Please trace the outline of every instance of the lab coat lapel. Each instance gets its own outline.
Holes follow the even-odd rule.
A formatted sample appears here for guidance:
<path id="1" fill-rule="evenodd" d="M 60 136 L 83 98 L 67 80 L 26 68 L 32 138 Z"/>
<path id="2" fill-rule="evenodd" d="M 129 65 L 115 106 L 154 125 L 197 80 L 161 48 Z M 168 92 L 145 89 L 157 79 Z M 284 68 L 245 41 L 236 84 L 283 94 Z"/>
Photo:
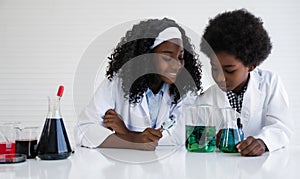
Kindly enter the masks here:
<path id="1" fill-rule="evenodd" d="M 147 103 L 146 95 L 144 92 L 144 95 L 140 104 L 140 109 L 141 107 L 140 111 L 141 109 L 144 113 L 146 117 L 147 115 L 147 118 L 150 122 L 150 117 L 148 104 Z"/>
<path id="2" fill-rule="evenodd" d="M 169 117 L 169 113 L 171 105 L 171 100 L 169 92 L 169 85 L 167 85 L 166 89 L 165 89 L 161 103 L 160 108 L 158 115 L 156 124 L 156 128 L 159 128 L 164 121 Z"/>
<path id="3" fill-rule="evenodd" d="M 245 128 L 249 122 L 250 118 L 253 119 L 260 119 L 254 116 L 257 115 L 261 115 L 257 113 L 260 111 L 262 111 L 262 100 L 260 100 L 262 97 L 262 93 L 260 88 L 261 84 L 261 77 L 258 75 L 256 70 L 250 73 L 250 78 L 249 80 L 247 89 L 244 95 L 241 114 L 242 122 Z"/>
<path id="4" fill-rule="evenodd" d="M 134 104 L 130 104 L 132 105 L 131 108 L 131 113 L 135 114 L 139 114 L 143 116 L 144 121 L 144 125 L 150 127 L 151 121 L 150 122 L 150 117 L 149 110 L 146 97 L 145 92 L 143 97 L 144 98 L 142 98 L 140 103 Z M 133 118 L 132 120 L 134 120 Z"/>

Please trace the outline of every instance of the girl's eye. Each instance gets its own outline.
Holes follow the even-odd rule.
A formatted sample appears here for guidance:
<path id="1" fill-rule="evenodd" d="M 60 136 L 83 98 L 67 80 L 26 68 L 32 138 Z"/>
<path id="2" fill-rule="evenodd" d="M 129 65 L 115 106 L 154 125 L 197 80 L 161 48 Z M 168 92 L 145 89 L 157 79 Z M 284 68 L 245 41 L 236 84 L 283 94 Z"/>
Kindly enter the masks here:
<path id="1" fill-rule="evenodd" d="M 163 60 L 167 62 L 171 61 L 173 59 L 171 58 L 163 57 Z"/>

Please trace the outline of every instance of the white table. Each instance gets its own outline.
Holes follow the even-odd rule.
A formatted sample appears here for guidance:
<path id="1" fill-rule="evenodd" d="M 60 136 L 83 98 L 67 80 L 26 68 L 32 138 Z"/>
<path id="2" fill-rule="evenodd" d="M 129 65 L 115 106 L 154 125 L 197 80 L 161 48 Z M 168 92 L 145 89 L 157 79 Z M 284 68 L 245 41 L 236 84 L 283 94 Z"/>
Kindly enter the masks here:
<path id="1" fill-rule="evenodd" d="M 73 179 L 105 178 L 109 179 L 120 178 L 131 179 L 135 178 L 140 179 L 173 178 L 171 179 L 182 178 L 215 179 L 243 179 L 250 178 L 261 179 L 278 178 L 295 179 L 300 178 L 300 146 L 290 146 L 290 147 L 276 151 L 272 153 L 266 153 L 262 156 L 258 157 L 243 157 L 238 154 L 231 154 L 218 152 L 208 153 L 191 153 L 186 151 L 184 147 L 177 148 L 169 147 L 158 147 L 156 151 L 143 151 L 120 149 L 95 149 L 77 148 L 75 152 L 72 156 L 65 160 L 47 161 L 36 159 L 30 159 L 25 162 L 16 164 L 0 164 L 0 179 L 20 178 L 43 179 L 64 179 L 68 178 Z"/>

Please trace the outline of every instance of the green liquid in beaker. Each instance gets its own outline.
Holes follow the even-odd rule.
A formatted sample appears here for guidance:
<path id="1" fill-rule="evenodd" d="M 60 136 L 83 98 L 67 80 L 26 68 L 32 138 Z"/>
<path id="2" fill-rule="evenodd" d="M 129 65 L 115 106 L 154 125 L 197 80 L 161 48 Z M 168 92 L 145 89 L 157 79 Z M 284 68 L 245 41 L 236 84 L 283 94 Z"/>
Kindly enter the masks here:
<path id="1" fill-rule="evenodd" d="M 186 125 L 186 149 L 190 152 L 212 152 L 215 150 L 216 142 L 216 128 L 211 126 L 192 126 Z"/>
<path id="2" fill-rule="evenodd" d="M 236 146 L 241 140 L 237 129 L 228 128 L 226 129 L 222 129 L 222 133 L 221 135 L 219 147 L 220 151 L 221 151 L 225 153 L 237 153 L 238 151 L 236 147 Z"/>

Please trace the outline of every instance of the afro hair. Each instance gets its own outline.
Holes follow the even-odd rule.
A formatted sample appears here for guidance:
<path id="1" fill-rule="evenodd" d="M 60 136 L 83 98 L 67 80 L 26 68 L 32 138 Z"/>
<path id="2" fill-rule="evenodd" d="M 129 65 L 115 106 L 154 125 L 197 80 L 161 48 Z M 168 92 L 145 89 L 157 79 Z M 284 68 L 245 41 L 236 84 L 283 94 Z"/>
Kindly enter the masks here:
<path id="1" fill-rule="evenodd" d="M 262 20 L 250 13 L 244 9 L 236 10 L 230 12 L 226 12 L 219 14 L 214 18 L 208 21 L 209 23 L 204 32 L 200 46 L 201 51 L 205 54 L 210 58 L 211 58 L 212 53 L 225 52 L 229 54 L 233 55 L 238 59 L 242 61 L 245 66 L 257 66 L 261 64 L 268 56 L 271 52 L 272 46 L 269 35 L 265 29 L 264 29 Z"/>

